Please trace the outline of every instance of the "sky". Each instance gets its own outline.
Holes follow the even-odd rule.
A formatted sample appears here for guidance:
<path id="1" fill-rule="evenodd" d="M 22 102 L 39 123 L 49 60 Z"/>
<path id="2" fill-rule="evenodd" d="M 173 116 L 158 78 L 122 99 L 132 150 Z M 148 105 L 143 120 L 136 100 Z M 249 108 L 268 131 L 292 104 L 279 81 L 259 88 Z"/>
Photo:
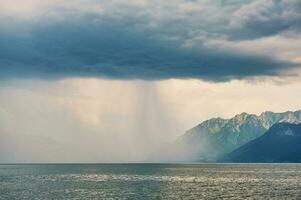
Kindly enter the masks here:
<path id="1" fill-rule="evenodd" d="M 143 160 L 157 148 L 172 141 L 189 129 L 206 119 L 217 116 L 229 118 L 241 112 L 245 112 L 259 114 L 267 110 L 278 112 L 300 109 L 301 85 L 301 2 L 297 0 L 184 0 L 113 0 L 109 1 L 95 0 L 42 0 L 0 0 L 0 162 L 133 162 Z"/>

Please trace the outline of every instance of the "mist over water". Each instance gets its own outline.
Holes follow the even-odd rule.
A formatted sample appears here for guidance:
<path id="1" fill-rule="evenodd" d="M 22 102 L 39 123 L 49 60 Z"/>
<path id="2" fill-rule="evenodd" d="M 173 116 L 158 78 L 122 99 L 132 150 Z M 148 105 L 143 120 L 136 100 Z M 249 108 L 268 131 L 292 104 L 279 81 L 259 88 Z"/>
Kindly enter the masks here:
<path id="1" fill-rule="evenodd" d="M 88 80 L 64 80 L 56 82 L 47 82 L 35 80 L 26 80 L 11 82 L 2 86 L 0 92 L 1 97 L 0 106 L 2 123 L 1 128 L 1 145 L 0 162 L 133 162 L 146 161 L 147 156 L 163 144 L 175 139 L 174 132 L 177 126 L 172 126 L 172 122 L 165 110 L 166 105 L 161 101 L 161 97 L 158 91 L 156 82 L 138 81 L 116 81 L 92 79 Z"/>
<path id="2" fill-rule="evenodd" d="M 172 125 L 172 121 L 169 116 L 165 109 L 166 107 L 162 101 L 159 93 L 157 87 L 156 83 L 152 82 L 143 82 L 137 86 L 137 93 L 136 116 L 137 120 L 134 123 L 134 130 L 132 131 L 134 135 L 133 139 L 135 146 L 135 152 L 143 154 L 139 157 L 142 161 L 146 159 L 148 155 L 152 153 L 155 149 L 160 147 L 163 143 L 174 139 L 172 133 L 173 129 Z"/>
<path id="3" fill-rule="evenodd" d="M 220 117 L 229 118 L 243 111 L 258 114 L 265 110 L 271 110 L 276 112 L 299 109 L 301 94 L 293 92 L 301 89 L 301 83 L 294 83 L 289 85 L 259 84 L 252 84 L 240 81 L 219 84 L 203 82 L 198 80 L 172 80 L 158 81 L 91 79 L 93 78 L 72 78 L 58 80 L 19 79 L 0 82 L 0 163 L 21 162 L 129 162 L 154 161 L 164 162 L 180 160 L 188 160 L 200 151 L 206 151 L 206 144 L 198 145 L 179 145 L 175 148 L 170 148 L 171 144 L 187 130 L 193 127 L 202 121 L 214 117 Z M 279 90 L 283 95 L 279 99 Z M 270 98 L 279 100 L 271 102 Z"/>

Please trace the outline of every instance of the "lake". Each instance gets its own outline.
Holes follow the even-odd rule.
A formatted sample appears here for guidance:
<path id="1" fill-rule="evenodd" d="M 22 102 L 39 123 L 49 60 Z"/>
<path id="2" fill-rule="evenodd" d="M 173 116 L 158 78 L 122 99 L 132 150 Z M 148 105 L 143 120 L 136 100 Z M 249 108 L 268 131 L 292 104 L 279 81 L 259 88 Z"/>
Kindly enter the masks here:
<path id="1" fill-rule="evenodd" d="M 0 165 L 0 199 L 10 200 L 17 199 L 218 199 L 301 199 L 301 164 L 37 164 L 9 165 L 5 165 Z"/>

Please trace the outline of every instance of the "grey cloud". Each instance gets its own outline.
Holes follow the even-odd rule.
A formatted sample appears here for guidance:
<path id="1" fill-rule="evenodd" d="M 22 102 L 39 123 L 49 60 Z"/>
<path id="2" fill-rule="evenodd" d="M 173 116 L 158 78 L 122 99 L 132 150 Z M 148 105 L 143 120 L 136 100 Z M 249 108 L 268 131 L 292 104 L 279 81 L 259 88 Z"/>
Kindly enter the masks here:
<path id="1" fill-rule="evenodd" d="M 257 0 L 242 6 L 235 11 L 231 18 L 230 23 L 233 27 L 229 31 L 230 38 L 233 40 L 250 39 L 254 39 L 269 36 L 280 34 L 284 32 L 290 31 L 301 32 L 301 2 L 296 0 Z"/>
<path id="2" fill-rule="evenodd" d="M 202 40 L 208 40 L 213 38 L 226 37 L 237 39 L 245 34 L 250 34 L 254 37 L 264 36 L 269 31 L 261 30 L 255 33 L 248 31 L 250 24 L 258 22 L 248 22 L 248 16 L 244 22 L 239 21 L 241 31 L 234 33 L 237 29 L 226 28 L 220 23 L 230 23 L 230 12 L 236 9 L 239 15 L 239 8 L 243 9 L 241 4 L 234 1 L 224 1 L 223 4 L 203 5 L 204 14 L 208 14 L 213 11 L 220 10 L 221 12 L 215 18 L 212 13 L 206 18 L 197 12 L 187 11 L 179 13 L 178 7 L 174 5 L 163 11 L 152 4 L 148 7 L 154 9 L 153 14 L 149 9 L 143 13 L 140 9 L 135 13 L 132 6 L 128 15 L 125 10 L 120 14 L 116 7 L 105 10 L 104 14 L 85 14 L 75 17 L 67 16 L 63 19 L 55 20 L 48 17 L 37 19 L 32 22 L 25 21 L 18 24 L 2 22 L 4 29 L 0 30 L 0 54 L 1 78 L 21 76 L 51 78 L 59 78 L 69 76 L 83 76 L 104 77 L 120 79 L 157 79 L 180 78 L 198 78 L 213 81 L 224 81 L 234 79 L 241 79 L 252 76 L 275 75 L 280 75 L 283 70 L 297 67 L 299 65 L 288 61 L 282 61 L 267 56 L 249 55 L 238 52 L 221 50 L 203 44 Z M 162 2 L 164 9 L 169 7 Z M 190 1 L 196 5 L 199 1 Z M 224 21 L 218 21 L 224 17 Z M 161 16 L 156 18 L 152 15 Z"/>

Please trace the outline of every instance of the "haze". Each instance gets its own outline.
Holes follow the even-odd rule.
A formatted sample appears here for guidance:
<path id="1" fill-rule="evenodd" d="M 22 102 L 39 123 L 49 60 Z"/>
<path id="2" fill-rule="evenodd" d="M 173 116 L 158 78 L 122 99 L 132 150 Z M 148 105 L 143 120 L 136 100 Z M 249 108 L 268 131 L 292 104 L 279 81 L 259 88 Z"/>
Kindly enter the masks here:
<path id="1" fill-rule="evenodd" d="M 171 1 L 125 0 L 104 1 L 100 0 L 77 1 L 0 0 L 0 163 L 24 162 L 145 162 L 150 154 L 160 147 L 172 142 L 186 131 L 204 120 L 214 117 L 229 118 L 240 112 L 245 112 L 257 114 L 267 110 L 277 112 L 300 109 L 301 89 L 300 73 L 301 59 L 301 4 L 299 0 L 251 0 L 245 1 L 229 0 L 213 1 L 203 0 L 193 1 L 175 0 Z"/>

